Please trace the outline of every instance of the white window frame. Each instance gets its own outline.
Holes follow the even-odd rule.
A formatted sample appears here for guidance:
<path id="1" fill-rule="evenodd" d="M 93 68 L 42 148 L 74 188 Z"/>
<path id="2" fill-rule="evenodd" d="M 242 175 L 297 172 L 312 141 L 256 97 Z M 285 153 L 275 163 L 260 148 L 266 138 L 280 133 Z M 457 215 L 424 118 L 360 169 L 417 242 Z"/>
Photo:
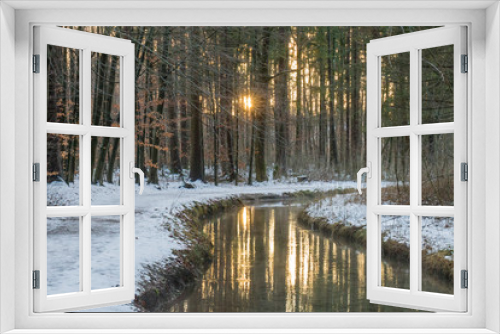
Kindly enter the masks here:
<path id="1" fill-rule="evenodd" d="M 39 164 L 39 175 L 47 175 L 47 134 L 67 134 L 79 136 L 79 158 L 80 182 L 79 205 L 69 206 L 47 206 L 47 180 L 43 177 L 33 184 L 34 216 L 34 248 L 33 269 L 39 271 L 39 289 L 34 289 L 34 312 L 45 312 L 61 310 L 76 310 L 84 308 L 91 308 L 95 305 L 123 304 L 131 302 L 134 298 L 135 288 L 135 229 L 134 225 L 135 211 L 134 177 L 132 170 L 134 162 L 135 140 L 135 51 L 135 45 L 127 40 L 56 27 L 36 26 L 34 30 L 34 53 L 39 55 L 39 73 L 33 74 L 34 88 L 34 162 Z M 80 123 L 72 124 L 47 122 L 47 82 L 48 78 L 47 63 L 47 50 L 49 44 L 78 50 L 80 69 L 79 81 L 80 99 Z M 79 260 L 80 286 L 78 292 L 48 295 L 47 290 L 48 273 L 47 268 L 47 217 L 72 217 L 79 218 Z M 118 127 L 91 125 L 91 60 L 93 51 L 119 57 L 120 83 L 120 123 Z M 111 216 L 120 217 L 119 234 L 120 249 L 119 262 L 120 282 L 119 286 L 105 289 L 92 289 L 91 285 L 91 228 L 93 216 Z M 120 139 L 120 200 L 118 205 L 91 205 L 91 141 L 93 137 L 110 137 Z"/>
<path id="2" fill-rule="evenodd" d="M 431 310 L 443 310 L 463 312 L 467 309 L 466 301 L 467 291 L 461 287 L 461 270 L 467 270 L 467 240 L 466 236 L 467 220 L 467 182 L 461 182 L 461 163 L 467 163 L 467 136 L 466 125 L 467 103 L 467 73 L 461 73 L 461 56 L 467 54 L 466 27 L 458 25 L 433 29 L 374 40 L 367 45 L 367 160 L 371 176 L 367 180 L 367 298 L 374 303 L 403 306 L 410 305 L 416 309 Z M 432 217 L 454 217 L 453 235 L 454 245 L 454 271 L 453 294 L 434 293 L 422 291 L 422 248 L 421 223 L 420 219 L 425 216 Z M 454 122 L 423 124 L 421 111 L 422 105 L 422 50 L 447 45 L 453 45 L 454 89 Z M 422 164 L 422 135 L 445 134 L 453 133 L 454 149 L 453 159 L 454 173 L 454 206 L 425 206 L 421 204 Z M 409 272 L 410 284 L 409 289 L 393 288 L 381 286 L 381 251 L 382 247 L 381 230 L 381 219 L 382 215 L 407 216 L 409 220 L 410 265 Z M 409 125 L 382 127 L 381 97 L 382 87 L 381 57 L 405 52 L 409 53 Z M 386 205 L 381 203 L 382 192 L 381 187 L 382 174 L 381 165 L 381 138 L 400 138 L 405 136 L 409 138 L 410 148 L 409 160 L 410 202 L 406 205 Z"/>
<path id="3" fill-rule="evenodd" d="M 468 333 L 488 333 L 500 331 L 499 311 L 500 269 L 499 253 L 500 235 L 498 224 L 500 217 L 500 176 L 498 172 L 500 161 L 499 111 L 500 67 L 500 14 L 497 1 L 483 2 L 466 1 L 462 2 L 395 2 L 373 1 L 368 8 L 365 2 L 346 2 L 317 3 L 312 1 L 221 4 L 216 2 L 196 3 L 162 3 L 144 1 L 141 5 L 133 2 L 82 1 L 73 5 L 68 2 L 29 2 L 5 1 L 0 4 L 0 66 L 2 73 L 0 80 L 1 113 L 0 132 L 0 213 L 1 217 L 0 286 L 2 297 L 0 304 L 1 331 L 15 329 L 14 333 L 36 333 L 38 329 L 61 329 L 61 333 L 69 333 L 84 328 L 93 333 L 127 329 L 127 333 L 144 333 L 146 328 L 157 329 L 173 332 L 180 328 L 203 329 L 235 329 L 254 328 L 256 332 L 292 332 L 291 328 L 300 329 L 293 332 L 335 332 L 335 329 L 358 328 L 360 333 L 381 332 L 408 333 L 410 328 L 419 328 L 421 332 L 458 332 L 459 327 Z M 32 85 L 30 72 L 32 36 L 31 31 L 34 24 L 95 25 L 369 25 L 428 25 L 463 24 L 469 27 L 469 52 L 471 74 L 468 79 L 469 93 L 468 143 L 470 155 L 469 214 L 468 266 L 469 270 L 468 313 L 404 314 L 328 314 L 324 313 L 276 314 L 34 314 L 31 285 L 32 251 L 32 184 L 30 180 L 32 149 Z M 125 9 L 101 9 L 107 6 L 151 7 L 143 10 Z M 9 5 L 28 9 L 15 11 Z M 15 165 L 4 163 L 15 157 Z M 494 255 L 485 260 L 486 251 Z M 11 147 L 13 134 L 15 139 L 15 148 Z M 15 213 L 8 209 L 15 205 Z M 11 85 L 15 77 L 15 90 Z M 14 188 L 15 198 L 10 198 Z"/>

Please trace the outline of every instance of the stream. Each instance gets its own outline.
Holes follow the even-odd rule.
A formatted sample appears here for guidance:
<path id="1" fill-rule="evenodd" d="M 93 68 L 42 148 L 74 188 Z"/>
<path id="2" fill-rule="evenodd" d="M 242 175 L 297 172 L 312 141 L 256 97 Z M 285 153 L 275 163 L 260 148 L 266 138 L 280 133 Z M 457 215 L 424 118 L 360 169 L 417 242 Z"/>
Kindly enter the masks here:
<path id="1" fill-rule="evenodd" d="M 415 310 L 372 304 L 366 299 L 366 257 L 365 250 L 325 236 L 302 225 L 297 220 L 298 214 L 304 209 L 303 205 L 279 203 L 260 205 L 253 205 L 231 210 L 208 220 L 204 228 L 214 246 L 214 259 L 200 282 L 186 293 L 186 297 L 170 307 L 169 312 L 402 312 Z M 385 279 L 388 284 L 392 280 L 400 286 L 408 286 L 408 273 L 406 267 L 384 262 Z"/>

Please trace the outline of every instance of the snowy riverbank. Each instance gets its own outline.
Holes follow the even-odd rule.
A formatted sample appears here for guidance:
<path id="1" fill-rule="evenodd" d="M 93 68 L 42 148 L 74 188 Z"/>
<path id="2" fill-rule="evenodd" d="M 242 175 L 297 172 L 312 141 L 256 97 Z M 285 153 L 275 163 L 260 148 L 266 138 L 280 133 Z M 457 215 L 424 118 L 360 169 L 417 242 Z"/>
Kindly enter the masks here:
<path id="1" fill-rule="evenodd" d="M 329 224 L 341 223 L 346 226 L 362 227 L 366 227 L 366 206 L 364 201 L 361 203 L 356 197 L 361 195 L 355 194 L 347 194 L 323 199 L 311 204 L 304 211 L 312 218 L 324 219 Z M 422 217 L 422 247 L 430 253 L 446 250 L 453 250 L 453 218 Z M 409 218 L 405 216 L 382 216 L 382 232 L 384 236 L 384 241 L 391 239 L 409 247 L 410 234 L 409 223 Z M 452 260 L 452 256 L 446 256 L 447 259 Z"/>

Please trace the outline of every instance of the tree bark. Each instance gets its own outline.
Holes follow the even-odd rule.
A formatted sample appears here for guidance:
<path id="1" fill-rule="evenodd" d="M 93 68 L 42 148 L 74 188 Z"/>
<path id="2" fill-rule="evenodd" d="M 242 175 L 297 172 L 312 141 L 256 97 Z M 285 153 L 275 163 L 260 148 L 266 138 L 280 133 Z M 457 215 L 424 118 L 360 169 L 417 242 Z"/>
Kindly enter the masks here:
<path id="1" fill-rule="evenodd" d="M 288 88 L 289 72 L 288 44 L 290 39 L 288 27 L 278 27 L 278 46 L 279 50 L 278 59 L 278 72 L 275 81 L 275 149 L 275 160 L 278 166 L 277 171 L 277 177 L 285 176 L 287 168 L 287 154 L 286 149 L 289 144 L 288 132 L 289 114 Z"/>
<path id="2" fill-rule="evenodd" d="M 346 100 L 345 101 L 345 126 L 346 132 L 345 139 L 345 165 L 346 171 L 349 175 L 350 173 L 352 162 L 352 155 L 348 154 L 348 152 L 351 152 L 351 124 L 350 126 L 351 118 L 351 96 L 352 98 L 351 89 L 351 65 L 350 61 L 351 57 L 351 28 L 347 27 L 346 41 L 345 44 L 346 49 L 344 65 L 345 69 L 345 79 L 344 83 L 345 87 L 344 89 L 346 93 L 345 96 Z"/>
<path id="3" fill-rule="evenodd" d="M 103 53 L 98 56 L 96 54 L 96 59 L 97 65 L 93 70 L 95 74 L 93 86 L 94 87 L 92 113 L 92 124 L 99 124 L 99 120 L 101 119 L 104 96 L 102 93 L 104 90 L 105 66 L 107 62 L 108 55 Z M 94 173 L 96 160 L 97 141 L 98 137 L 91 137 L 91 167 L 92 173 Z M 94 175 L 91 176 L 94 184 Z"/>
<path id="4" fill-rule="evenodd" d="M 165 106 L 166 104 L 167 113 L 168 145 L 168 149 L 170 161 L 170 172 L 176 174 L 180 174 L 182 170 L 181 166 L 179 133 L 178 118 L 176 110 L 176 85 L 173 64 L 172 66 L 173 52 L 170 47 L 172 34 L 171 27 L 165 27 L 163 29 L 170 28 L 164 32 L 163 49 L 163 55 L 162 70 L 161 68 L 163 82 L 166 92 L 162 91 L 162 99 Z"/>
<path id="5" fill-rule="evenodd" d="M 113 97 L 117 80 L 116 81 L 117 68 L 119 65 L 119 58 L 116 56 L 108 56 L 108 62 L 109 70 L 107 71 L 107 75 L 104 79 L 105 83 L 103 86 L 104 89 L 101 94 L 104 95 L 102 108 L 103 112 L 103 119 L 102 124 L 105 126 L 111 126 L 112 124 L 111 111 L 113 107 Z M 103 185 L 104 179 L 104 169 L 106 165 L 106 159 L 109 149 L 110 137 L 103 137 L 98 158 L 96 169 L 95 169 L 93 182 Z"/>
<path id="6" fill-rule="evenodd" d="M 150 28 L 146 38 L 146 29 L 143 27 L 136 27 L 138 33 L 137 38 L 131 38 L 137 45 L 135 52 L 136 69 L 135 74 L 136 99 L 135 103 L 136 137 L 136 159 L 135 166 L 146 172 L 144 161 L 145 125 L 143 121 L 144 108 L 141 108 L 140 101 L 140 91 L 145 91 L 141 87 L 143 76 L 141 76 L 141 72 L 145 63 L 145 54 L 146 54 L 144 45 L 148 43 L 152 35 L 152 31 Z M 135 182 L 140 183 L 139 175 L 135 175 Z M 132 30 L 136 28 L 132 28 Z"/>
<path id="7" fill-rule="evenodd" d="M 257 76 L 255 84 L 255 113 L 256 123 L 255 146 L 255 158 L 256 180 L 259 182 L 263 182 L 268 180 L 267 176 L 265 151 L 266 149 L 266 116 L 268 104 L 269 92 L 268 94 L 269 74 L 269 67 L 268 63 L 269 59 L 269 44 L 272 27 L 264 27 L 262 30 L 262 40 L 257 62 Z"/>
<path id="8" fill-rule="evenodd" d="M 296 123 L 295 146 L 295 164 L 299 164 L 298 158 L 303 156 L 303 152 L 303 117 L 302 96 L 303 92 L 302 79 L 302 70 L 303 64 L 302 60 L 303 38 L 302 27 L 296 27 L 297 39 L 296 37 L 297 51 L 297 65 L 296 88 Z"/>
<path id="9" fill-rule="evenodd" d="M 190 175 L 190 179 L 193 181 L 200 180 L 204 181 L 203 138 L 202 109 L 202 96 L 199 88 L 201 84 L 199 76 L 201 72 L 196 65 L 199 61 L 199 27 L 191 27 L 191 57 L 190 61 L 191 67 L 191 93 L 190 97 L 191 107 L 191 138 Z"/>
<path id="10" fill-rule="evenodd" d="M 352 77 L 351 89 L 352 95 L 352 106 L 351 110 L 352 115 L 351 130 L 351 148 L 352 152 L 358 152 L 359 148 L 358 142 L 359 142 L 360 133 L 359 124 L 361 115 L 361 111 L 359 107 L 359 92 L 360 80 L 358 72 L 358 50 L 356 40 L 353 38 L 351 38 L 352 50 L 351 55 Z M 353 176 L 354 174 L 361 164 L 360 165 L 362 157 L 358 154 L 353 157 L 351 172 Z"/>
<path id="11" fill-rule="evenodd" d="M 224 42 L 223 51 L 220 55 L 220 80 L 221 86 L 220 99 L 222 124 L 221 129 L 222 130 L 221 137 L 223 136 L 225 141 L 224 150 L 226 154 L 222 167 L 224 174 L 228 176 L 228 181 L 232 182 L 235 177 L 234 155 L 233 138 L 232 133 L 233 127 L 232 106 L 233 96 L 231 87 L 232 83 L 231 76 L 234 76 L 232 62 L 233 62 L 232 57 L 231 46 L 229 38 L 230 31 L 230 27 L 223 27 L 223 34 Z"/>
<path id="12" fill-rule="evenodd" d="M 335 109 L 334 105 L 335 95 L 334 69 L 335 49 L 335 40 L 331 30 L 333 28 L 329 27 L 327 28 L 328 50 L 328 75 L 330 95 L 329 96 L 329 101 L 330 123 L 329 122 L 330 129 L 330 162 L 331 166 L 336 167 L 338 166 L 338 158 L 337 145 L 335 123 Z"/>
<path id="13" fill-rule="evenodd" d="M 327 131 L 327 121 L 326 98 L 326 73 L 325 69 L 326 55 L 326 51 L 324 48 L 324 37 L 325 33 L 323 27 L 319 27 L 319 39 L 321 47 L 319 49 L 319 57 L 318 61 L 319 65 L 320 89 L 320 101 L 319 124 L 319 139 L 318 162 L 318 166 L 322 166 L 324 161 L 326 161 L 326 153 Z"/>
<path id="14" fill-rule="evenodd" d="M 189 107 L 187 98 L 188 94 L 187 87 L 188 84 L 187 79 L 188 74 L 187 71 L 187 64 L 186 66 L 187 59 L 184 55 L 180 61 L 180 65 L 179 72 L 182 77 L 180 84 L 180 89 L 181 93 L 179 106 L 180 110 L 180 123 L 181 157 L 181 165 L 183 169 L 187 169 L 189 166 L 189 122 L 188 109 Z M 186 56 L 188 52 L 186 37 L 186 33 L 185 30 L 182 30 L 180 38 L 181 44 L 181 49 Z"/>

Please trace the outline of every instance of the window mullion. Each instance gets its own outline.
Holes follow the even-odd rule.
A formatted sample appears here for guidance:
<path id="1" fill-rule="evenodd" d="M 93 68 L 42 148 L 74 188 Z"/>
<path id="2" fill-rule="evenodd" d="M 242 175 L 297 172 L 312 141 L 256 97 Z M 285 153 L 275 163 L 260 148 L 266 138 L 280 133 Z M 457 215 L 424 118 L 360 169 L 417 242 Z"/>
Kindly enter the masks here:
<path id="1" fill-rule="evenodd" d="M 90 245 L 91 243 L 91 216 L 89 212 L 82 218 L 80 238 L 81 251 L 80 254 L 81 258 L 80 263 L 81 261 L 80 274 L 81 280 L 80 285 L 82 286 L 82 290 L 87 293 L 90 293 L 91 287 L 91 281 L 90 283 L 91 275 L 91 257 L 90 259 L 91 251 Z"/>
<path id="2" fill-rule="evenodd" d="M 410 134 L 410 219 L 410 290 L 413 294 L 419 290 L 420 275 L 419 260 L 420 256 L 419 235 L 419 217 L 412 211 L 419 203 L 419 185 L 419 171 L 420 159 L 418 146 L 419 136 L 412 131 Z M 418 96 L 419 90 L 419 79 L 418 52 L 417 48 L 410 51 L 410 125 L 412 129 L 418 125 L 419 117 L 419 100 Z"/>
<path id="3" fill-rule="evenodd" d="M 90 293 L 91 289 L 91 215 L 89 211 L 82 219 L 81 247 L 81 256 L 83 257 L 81 269 L 81 274 L 84 292 Z M 82 51 L 82 84 L 81 88 L 82 102 L 82 113 L 81 118 L 85 127 L 90 130 L 91 122 L 91 50 L 87 48 Z M 83 150 L 81 151 L 82 159 L 82 174 L 81 187 L 83 190 L 83 206 L 90 208 L 91 204 L 91 132 L 87 131 L 83 136 Z"/>
<path id="4" fill-rule="evenodd" d="M 454 133 L 455 127 L 454 122 L 449 122 L 445 123 L 441 123 L 423 124 L 419 124 L 412 127 L 412 132 L 419 135 L 426 135 L 441 134 Z M 421 118 L 421 114 L 419 111 L 419 118 Z M 420 97 L 420 101 L 422 100 Z"/>

